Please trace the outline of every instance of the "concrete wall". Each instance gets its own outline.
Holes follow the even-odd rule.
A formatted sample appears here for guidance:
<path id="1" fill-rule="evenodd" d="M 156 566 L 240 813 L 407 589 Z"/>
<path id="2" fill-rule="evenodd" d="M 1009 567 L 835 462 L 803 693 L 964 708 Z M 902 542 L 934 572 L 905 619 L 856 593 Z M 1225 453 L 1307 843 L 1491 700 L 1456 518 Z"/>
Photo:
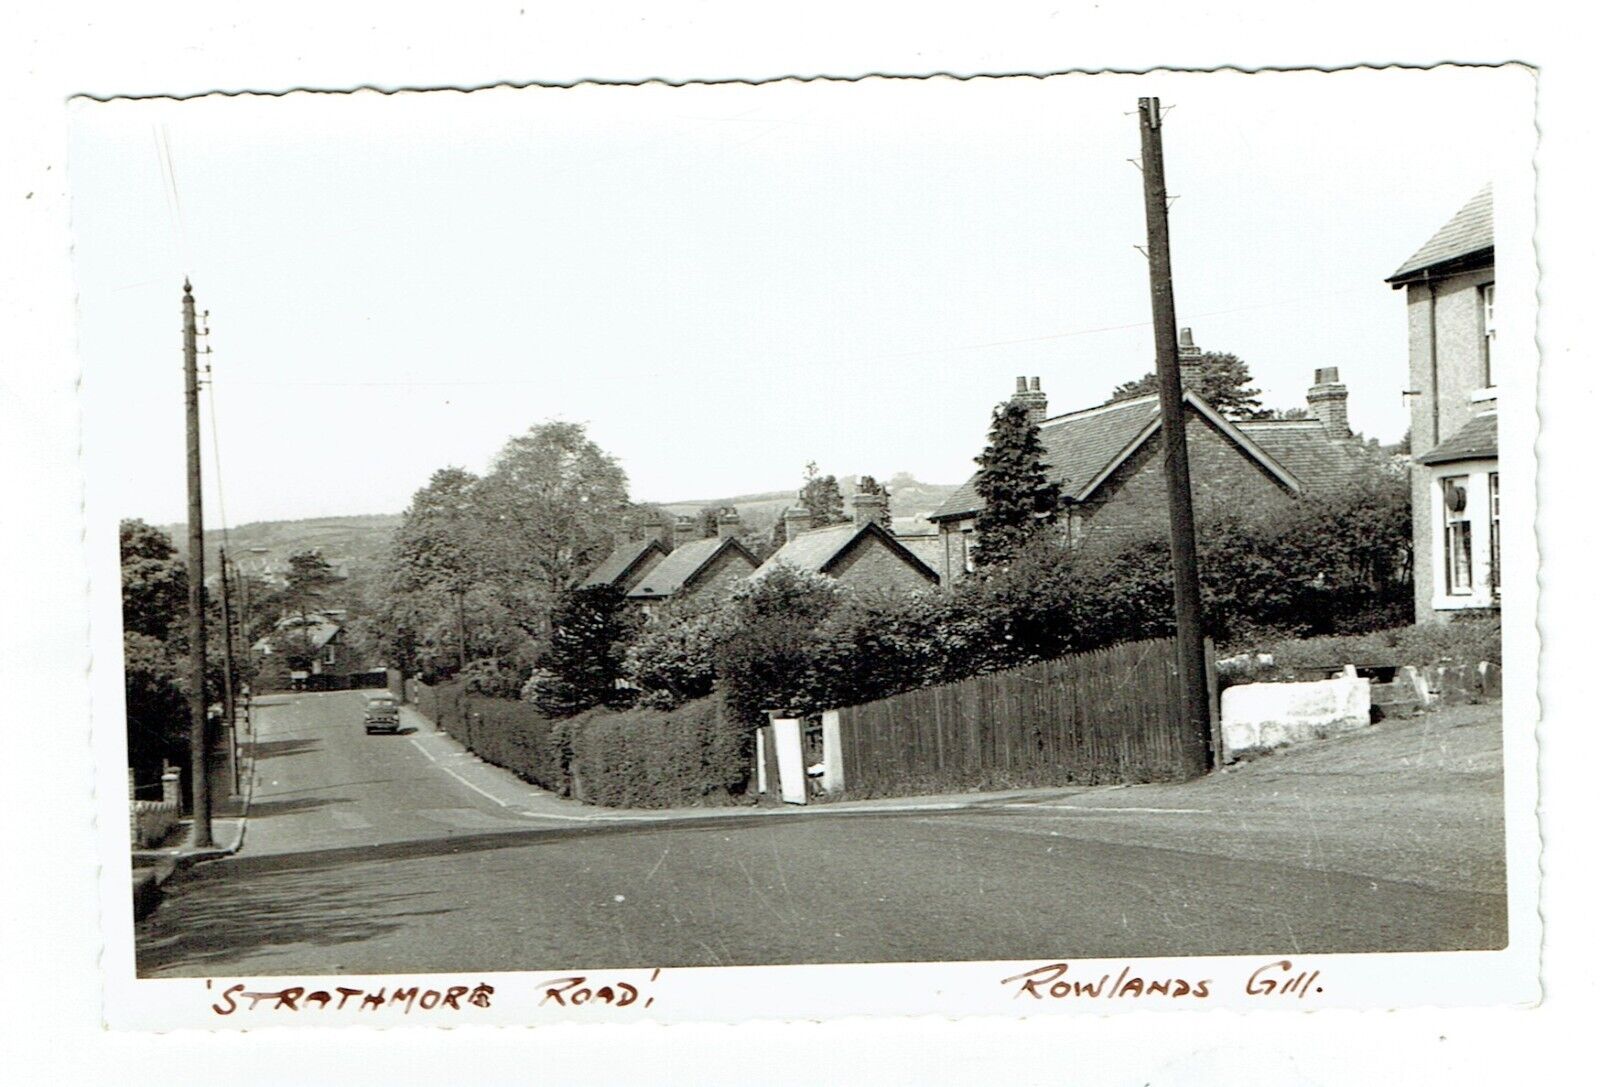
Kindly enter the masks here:
<path id="1" fill-rule="evenodd" d="M 1352 668 L 1344 676 L 1329 680 L 1299 683 L 1259 683 L 1234 686 L 1222 692 L 1221 709 L 1224 761 L 1232 762 L 1243 752 L 1260 751 L 1367 727 L 1371 719 L 1371 681 L 1355 676 Z"/>

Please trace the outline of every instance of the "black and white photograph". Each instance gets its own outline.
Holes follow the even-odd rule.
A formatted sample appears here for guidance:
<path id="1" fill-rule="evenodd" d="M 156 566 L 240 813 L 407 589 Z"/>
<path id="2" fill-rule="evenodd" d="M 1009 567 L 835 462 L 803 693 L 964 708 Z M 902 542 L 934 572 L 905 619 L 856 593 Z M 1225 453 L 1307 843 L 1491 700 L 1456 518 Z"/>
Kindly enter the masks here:
<path id="1" fill-rule="evenodd" d="M 1028 1014 L 1186 1007 L 1379 1007 L 1511 1003 L 1537 994 L 1535 390 L 1534 75 L 1526 66 L 620 84 L 72 102 L 67 141 L 77 303 L 109 1021 L 143 1028 L 545 1021 L 604 1005 L 642 1019 L 912 1012 Z M 746 982 L 803 967 L 845 991 L 755 992 Z"/>

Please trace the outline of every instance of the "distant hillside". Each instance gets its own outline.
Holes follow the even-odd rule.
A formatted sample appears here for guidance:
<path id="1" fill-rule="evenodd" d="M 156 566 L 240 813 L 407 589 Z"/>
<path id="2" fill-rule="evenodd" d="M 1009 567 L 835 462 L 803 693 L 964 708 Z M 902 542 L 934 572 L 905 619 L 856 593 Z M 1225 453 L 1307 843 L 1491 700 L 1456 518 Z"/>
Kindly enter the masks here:
<path id="1" fill-rule="evenodd" d="M 896 521 L 896 531 L 905 532 L 929 529 L 926 520 L 960 484 L 935 484 L 918 481 L 908 473 L 901 472 L 886 482 L 890 495 L 890 510 Z M 659 508 L 676 515 L 691 515 L 708 506 L 733 506 L 747 525 L 758 530 L 769 530 L 782 515 L 783 510 L 797 503 L 797 489 L 727 497 L 679 501 L 659 504 Z M 841 477 L 840 484 L 847 501 L 855 486 L 858 476 Z"/>
<path id="2" fill-rule="evenodd" d="M 293 553 L 314 549 L 348 576 L 358 578 L 376 571 L 402 518 L 398 513 L 250 523 L 229 529 L 230 557 L 252 574 L 280 573 Z M 797 501 L 795 489 L 716 498 L 689 500 L 658 504 L 661 509 L 675 515 L 693 515 L 706 506 L 733 506 L 750 529 L 767 532 L 786 509 Z M 890 507 L 900 533 L 929 529 L 925 519 L 956 489 L 956 485 L 923 483 L 902 472 L 886 482 L 891 494 Z M 225 541 L 220 529 L 209 529 L 205 535 L 208 569 L 214 570 L 218 551 Z M 182 523 L 162 526 L 182 553 L 186 548 L 186 528 Z M 842 477 L 840 486 L 847 498 L 854 490 L 857 476 Z"/>
<path id="3" fill-rule="evenodd" d="M 394 531 L 401 521 L 399 513 L 251 523 L 228 529 L 230 557 L 249 573 L 259 574 L 280 571 L 286 566 L 289 555 L 317 548 L 323 557 L 353 577 L 372 570 L 382 561 Z M 204 534 L 208 567 L 214 569 L 218 550 L 225 543 L 221 529 L 210 529 Z M 187 550 L 186 526 L 179 524 L 160 526 L 169 533 L 181 553 Z"/>

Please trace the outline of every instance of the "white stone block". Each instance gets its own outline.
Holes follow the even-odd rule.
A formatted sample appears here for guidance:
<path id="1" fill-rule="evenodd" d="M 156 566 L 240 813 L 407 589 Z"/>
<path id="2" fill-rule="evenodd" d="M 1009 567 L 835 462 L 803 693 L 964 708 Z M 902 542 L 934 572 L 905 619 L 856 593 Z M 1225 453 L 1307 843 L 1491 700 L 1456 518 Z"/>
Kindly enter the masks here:
<path id="1" fill-rule="evenodd" d="M 1366 727 L 1370 723 L 1371 705 L 1370 680 L 1354 676 L 1352 670 L 1331 680 L 1295 683 L 1266 683 L 1235 685 L 1222 693 L 1221 711 L 1225 761 L 1234 761 L 1244 751 L 1269 749 Z"/>

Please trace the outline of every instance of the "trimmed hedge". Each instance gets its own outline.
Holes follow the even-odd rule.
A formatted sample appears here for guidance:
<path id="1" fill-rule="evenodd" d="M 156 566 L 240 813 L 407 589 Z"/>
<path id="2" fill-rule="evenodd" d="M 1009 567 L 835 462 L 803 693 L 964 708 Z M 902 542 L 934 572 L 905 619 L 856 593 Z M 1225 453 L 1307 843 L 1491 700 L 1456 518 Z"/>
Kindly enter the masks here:
<path id="1" fill-rule="evenodd" d="M 466 694 L 461 680 L 434 687 L 418 684 L 417 709 L 485 761 L 509 770 L 525 780 L 560 795 L 571 795 L 571 781 L 567 770 L 571 755 L 564 750 L 558 723 L 550 721 L 528 702 Z"/>
<path id="2" fill-rule="evenodd" d="M 617 712 L 596 709 L 558 722 L 545 717 L 532 703 L 466 694 L 460 681 L 435 686 L 417 685 L 416 708 L 479 757 L 549 791 L 601 806 L 655 808 L 682 805 L 741 804 L 752 764 L 752 732 L 737 726 L 723 710 L 720 698 L 704 698 L 670 711 L 633 709 Z"/>
<path id="3" fill-rule="evenodd" d="M 723 805 L 742 802 L 751 768 L 753 732 L 741 727 L 724 710 L 720 699 L 708 696 L 670 711 L 634 709 L 619 712 L 593 711 L 570 720 L 574 793 L 585 802 L 603 806 L 652 808 L 682 805 Z"/>

